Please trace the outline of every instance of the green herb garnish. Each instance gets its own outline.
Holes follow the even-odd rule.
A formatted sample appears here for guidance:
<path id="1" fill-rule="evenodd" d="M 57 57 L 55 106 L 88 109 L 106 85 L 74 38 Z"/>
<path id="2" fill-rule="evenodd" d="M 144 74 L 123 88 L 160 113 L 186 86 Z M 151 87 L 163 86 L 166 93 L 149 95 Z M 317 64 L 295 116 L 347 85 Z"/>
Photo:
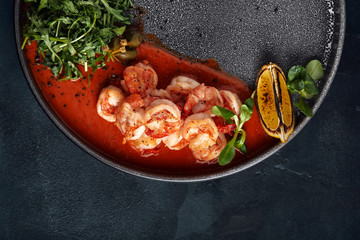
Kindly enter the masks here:
<path id="1" fill-rule="evenodd" d="M 105 66 L 105 58 L 109 53 L 105 52 L 104 49 L 113 37 L 124 34 L 125 26 L 130 24 L 131 15 L 126 11 L 134 6 L 131 0 L 28 0 L 24 1 L 28 3 L 27 12 L 28 21 L 24 28 L 24 41 L 21 48 L 24 48 L 26 42 L 37 41 L 39 52 L 44 59 L 43 64 L 51 69 L 55 77 L 64 76 L 61 80 L 74 80 L 83 76 L 77 66 L 83 65 L 86 73 L 90 66 L 94 72 L 97 68 Z"/>
<path id="2" fill-rule="evenodd" d="M 312 109 L 304 102 L 304 98 L 307 99 L 311 99 L 314 95 L 318 94 L 318 89 L 315 81 L 319 80 L 324 74 L 323 68 L 321 62 L 317 60 L 311 60 L 307 65 L 305 69 L 302 65 L 298 65 L 291 67 L 288 73 L 288 79 L 287 86 L 289 90 L 292 94 L 299 93 L 299 102 L 295 103 L 295 107 L 296 105 L 306 116 L 312 117 L 313 115 Z"/>
<path id="3" fill-rule="evenodd" d="M 253 112 L 254 100 L 253 102 L 253 95 L 251 98 L 247 99 L 241 107 L 241 111 L 240 118 L 233 112 L 225 108 L 218 106 L 214 106 L 211 111 L 217 116 L 223 117 L 227 123 L 232 122 L 236 123 L 236 128 L 234 132 L 233 138 L 230 140 L 222 151 L 219 156 L 218 161 L 220 165 L 225 165 L 231 162 L 235 155 L 235 147 L 245 154 L 248 152 L 245 145 L 246 133 L 242 128 L 245 122 L 251 118 Z M 237 137 L 240 135 L 240 138 Z"/>

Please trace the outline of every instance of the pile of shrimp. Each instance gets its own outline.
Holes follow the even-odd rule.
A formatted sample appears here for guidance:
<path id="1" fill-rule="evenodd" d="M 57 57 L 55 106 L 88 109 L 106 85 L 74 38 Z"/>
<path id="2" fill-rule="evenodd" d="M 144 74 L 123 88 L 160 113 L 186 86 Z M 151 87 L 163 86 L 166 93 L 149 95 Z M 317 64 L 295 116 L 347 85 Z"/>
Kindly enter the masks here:
<path id="1" fill-rule="evenodd" d="M 226 134 L 231 134 L 235 128 L 235 124 L 227 124 L 223 119 L 212 114 L 212 107 L 216 105 L 224 107 L 239 115 L 241 107 L 241 102 L 238 96 L 231 91 L 221 90 L 202 84 L 191 78 L 184 76 L 178 76 L 173 79 L 166 89 L 157 89 L 158 76 L 147 60 L 128 67 L 124 70 L 121 85 L 122 90 L 118 87 L 110 85 L 101 90 L 97 104 L 97 112 L 105 121 L 114 122 L 120 131 L 124 135 L 123 144 L 128 143 L 144 157 L 159 154 L 159 147 L 161 143 L 172 150 L 178 150 L 188 147 L 191 151 L 195 159 L 201 161 L 212 162 L 216 161 L 220 153 L 227 144 Z"/>

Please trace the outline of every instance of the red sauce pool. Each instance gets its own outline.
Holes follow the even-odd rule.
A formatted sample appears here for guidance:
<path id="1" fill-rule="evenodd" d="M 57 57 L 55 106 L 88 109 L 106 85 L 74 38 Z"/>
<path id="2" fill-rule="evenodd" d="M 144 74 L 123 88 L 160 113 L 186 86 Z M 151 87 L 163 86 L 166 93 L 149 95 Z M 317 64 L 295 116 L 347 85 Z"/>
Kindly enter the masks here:
<path id="1" fill-rule="evenodd" d="M 109 80 L 115 76 L 122 77 L 122 73 L 126 66 L 118 62 L 108 62 L 105 68 L 97 70 L 93 75 L 89 86 L 87 78 L 74 82 L 69 81 L 59 82 L 54 78 L 50 70 L 35 62 L 36 54 L 36 43 L 32 42 L 24 51 L 35 80 L 42 93 L 49 104 L 66 124 L 83 139 L 94 147 L 107 155 L 116 163 L 121 163 L 131 167 L 148 171 L 163 173 L 169 173 L 177 175 L 186 175 L 219 170 L 221 168 L 228 168 L 257 154 L 277 142 L 264 132 L 255 109 L 252 118 L 243 126 L 247 134 L 246 143 L 248 154 L 244 155 L 238 153 L 232 163 L 225 167 L 221 167 L 217 164 L 201 164 L 194 160 L 191 152 L 187 147 L 179 151 L 172 151 L 162 145 L 159 156 L 142 157 L 127 144 L 122 144 L 123 136 L 114 124 L 106 121 L 99 117 L 96 111 L 97 99 L 101 89 L 109 84 Z M 143 43 L 138 48 L 138 56 L 134 63 L 146 59 L 157 73 L 159 78 L 158 88 L 166 88 L 173 77 L 180 75 L 190 76 L 198 81 L 217 88 L 230 90 L 237 93 L 242 101 L 250 97 L 252 90 L 241 80 L 224 72 L 210 67 L 213 62 L 203 63 L 182 59 L 151 43 Z"/>

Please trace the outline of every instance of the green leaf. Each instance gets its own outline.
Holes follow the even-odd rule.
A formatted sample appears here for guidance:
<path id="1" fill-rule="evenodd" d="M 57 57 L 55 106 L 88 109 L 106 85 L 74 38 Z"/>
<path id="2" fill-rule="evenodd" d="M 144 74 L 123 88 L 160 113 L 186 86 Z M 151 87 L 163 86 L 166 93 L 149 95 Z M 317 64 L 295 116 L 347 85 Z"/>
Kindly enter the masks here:
<path id="1" fill-rule="evenodd" d="M 243 145 L 236 146 L 238 150 L 239 149 L 243 154 L 247 154 L 247 149 L 245 144 L 241 144 Z"/>
<path id="2" fill-rule="evenodd" d="M 76 50 L 75 49 L 71 43 L 70 43 L 68 44 L 67 45 L 68 49 L 71 55 L 75 55 L 76 54 Z"/>
<path id="3" fill-rule="evenodd" d="M 314 81 L 316 81 L 323 77 L 324 73 L 323 67 L 320 61 L 318 60 L 313 60 L 309 62 L 306 67 L 306 71 Z"/>
<path id="4" fill-rule="evenodd" d="M 298 79 L 304 79 L 306 71 L 304 67 L 300 65 L 296 65 L 296 66 L 291 67 L 288 73 L 288 81 L 291 82 Z"/>
<path id="5" fill-rule="evenodd" d="M 300 96 L 301 96 L 306 99 L 310 99 L 316 94 L 309 93 L 304 90 L 306 89 L 303 89 L 303 90 L 299 92 Z"/>
<path id="6" fill-rule="evenodd" d="M 250 119 L 252 115 L 252 110 L 253 112 L 252 108 L 251 111 L 248 106 L 244 104 L 241 107 L 240 120 L 243 124 L 244 123 Z"/>
<path id="7" fill-rule="evenodd" d="M 124 26 L 119 28 L 113 29 L 113 30 L 118 36 L 123 34 L 126 28 L 126 26 Z"/>
<path id="8" fill-rule="evenodd" d="M 249 97 L 251 98 L 246 99 L 244 103 L 248 108 L 251 112 L 252 113 L 254 105 L 254 101 L 253 98 Z"/>
<path id="9" fill-rule="evenodd" d="M 78 13 L 78 11 L 73 2 L 71 1 L 66 1 L 65 3 L 64 1 L 63 9 L 64 7 L 64 11 L 68 11 L 74 13 Z"/>
<path id="10" fill-rule="evenodd" d="M 244 103 L 241 107 L 240 121 L 243 123 L 244 123 L 250 119 L 252 115 L 253 112 L 254 102 L 252 98 L 247 98 Z"/>
<path id="11" fill-rule="evenodd" d="M 313 114 L 312 110 L 303 100 L 302 96 L 300 96 L 299 102 L 295 103 L 294 105 L 298 107 L 306 116 L 311 117 L 313 116 Z"/>
<path id="12" fill-rule="evenodd" d="M 300 65 L 296 65 L 291 68 L 290 69 L 288 73 L 288 78 L 287 87 L 291 94 L 295 93 L 303 90 L 305 86 L 305 79 L 307 74 L 305 69 L 304 67 Z"/>
<path id="13" fill-rule="evenodd" d="M 304 84 L 304 89 L 298 93 L 301 95 L 301 96 L 307 99 L 311 99 L 314 95 L 318 94 L 318 89 L 316 84 L 312 78 L 311 78 L 309 74 L 306 74 L 306 78 Z"/>
<path id="14" fill-rule="evenodd" d="M 234 138 L 232 140 L 228 142 L 228 143 L 222 151 L 219 156 L 218 161 L 221 166 L 225 165 L 231 162 L 235 156 L 234 141 L 235 143 Z"/>
<path id="15" fill-rule="evenodd" d="M 100 0 L 103 4 L 108 12 L 113 15 L 116 19 L 120 21 L 124 21 L 128 19 L 126 18 L 122 15 L 123 10 L 122 12 L 122 10 L 118 10 L 111 7 L 109 5 L 106 1 L 107 0 Z"/>
<path id="16" fill-rule="evenodd" d="M 293 94 L 294 94 L 298 92 L 294 89 L 293 88 L 292 83 L 291 85 L 289 81 L 287 84 L 287 87 L 290 93 Z"/>
<path id="17" fill-rule="evenodd" d="M 288 89 L 294 92 L 297 92 L 303 90 L 305 86 L 304 80 L 300 79 L 297 79 L 297 80 L 290 82 L 287 83 L 287 85 Z"/>
<path id="18" fill-rule="evenodd" d="M 47 5 L 48 0 L 41 0 L 39 6 L 37 10 L 38 12 L 42 9 Z"/>
<path id="19" fill-rule="evenodd" d="M 230 119 L 234 116 L 236 116 L 234 115 L 236 114 L 231 111 L 225 108 L 218 106 L 214 106 L 212 109 L 212 113 L 216 115 L 217 116 L 222 116 L 225 120 Z"/>

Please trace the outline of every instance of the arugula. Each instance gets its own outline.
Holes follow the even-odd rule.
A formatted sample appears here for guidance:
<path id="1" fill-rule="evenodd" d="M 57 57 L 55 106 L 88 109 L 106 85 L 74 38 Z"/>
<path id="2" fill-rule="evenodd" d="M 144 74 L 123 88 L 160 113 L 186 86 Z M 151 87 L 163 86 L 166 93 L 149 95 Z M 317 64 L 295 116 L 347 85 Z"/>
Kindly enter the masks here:
<path id="1" fill-rule="evenodd" d="M 314 95 L 318 94 L 318 89 L 315 81 L 316 81 L 323 77 L 324 73 L 322 65 L 320 61 L 316 60 L 311 60 L 307 65 L 305 69 L 302 65 L 298 65 L 291 67 L 288 73 L 288 79 L 287 86 L 289 91 L 293 94 L 298 93 L 299 95 L 299 102 L 295 103 L 295 107 L 296 105 L 306 116 L 312 117 L 313 115 L 312 109 L 304 102 L 304 98 L 307 99 L 311 99 Z"/>
<path id="2" fill-rule="evenodd" d="M 254 103 L 253 98 L 253 94 L 252 97 L 247 99 L 241 107 L 240 119 L 236 114 L 229 110 L 225 108 L 218 106 L 213 106 L 212 111 L 216 116 L 220 116 L 224 118 L 226 122 L 235 122 L 236 126 L 233 137 L 227 144 L 220 154 L 218 159 L 219 165 L 225 165 L 231 162 L 235 155 L 235 148 L 239 149 L 242 153 L 246 154 L 247 150 L 245 145 L 246 133 L 242 128 L 245 122 L 251 118 L 253 111 Z M 237 137 L 240 135 L 240 138 Z"/>
<path id="3" fill-rule="evenodd" d="M 133 16 L 129 14 L 128 10 L 134 7 L 132 0 L 24 0 L 27 4 L 27 15 L 28 21 L 24 28 L 23 34 L 25 38 L 21 48 L 24 48 L 26 43 L 30 44 L 33 40 L 37 41 L 38 46 L 38 50 L 44 60 L 43 64 L 51 69 L 55 77 L 61 76 L 63 80 L 74 80 L 83 77 L 77 65 L 83 65 L 87 73 L 90 66 L 93 71 L 105 65 L 106 56 L 111 57 L 108 52 L 103 51 L 113 37 L 124 34 L 126 26 L 130 24 L 130 18 Z"/>

